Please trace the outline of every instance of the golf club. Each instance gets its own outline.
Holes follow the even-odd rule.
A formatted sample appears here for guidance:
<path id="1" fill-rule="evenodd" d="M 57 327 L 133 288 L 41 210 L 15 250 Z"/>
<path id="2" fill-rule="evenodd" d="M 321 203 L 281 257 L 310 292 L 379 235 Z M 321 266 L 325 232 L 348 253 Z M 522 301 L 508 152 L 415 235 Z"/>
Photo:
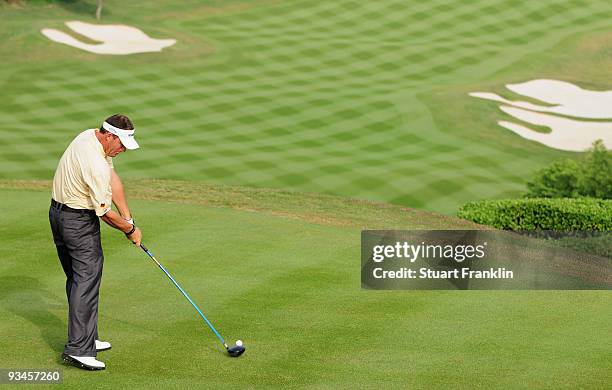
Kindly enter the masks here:
<path id="1" fill-rule="evenodd" d="M 163 266 L 145 246 L 141 243 L 140 247 L 159 267 L 168 277 L 197 311 L 209 327 L 214 333 L 220 341 L 227 351 L 231 357 L 237 357 L 245 352 L 245 348 L 242 344 L 242 342 L 237 342 L 237 344 L 231 347 L 228 346 L 224 339 L 198 307 Z"/>

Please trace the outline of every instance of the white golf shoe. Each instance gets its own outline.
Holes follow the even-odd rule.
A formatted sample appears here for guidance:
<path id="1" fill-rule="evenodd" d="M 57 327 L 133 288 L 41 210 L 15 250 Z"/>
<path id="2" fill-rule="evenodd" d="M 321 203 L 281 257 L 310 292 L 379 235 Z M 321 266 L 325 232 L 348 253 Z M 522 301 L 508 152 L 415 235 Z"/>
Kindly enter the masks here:
<path id="1" fill-rule="evenodd" d="M 79 356 L 68 355 L 64 353 L 62 357 L 64 361 L 73 365 L 79 368 L 89 370 L 104 370 L 106 365 L 102 362 L 97 360 L 95 357 Z"/>
<path id="2" fill-rule="evenodd" d="M 111 344 L 108 342 L 97 340 L 95 340 L 95 344 L 96 350 L 97 352 L 109 350 L 111 349 Z"/>

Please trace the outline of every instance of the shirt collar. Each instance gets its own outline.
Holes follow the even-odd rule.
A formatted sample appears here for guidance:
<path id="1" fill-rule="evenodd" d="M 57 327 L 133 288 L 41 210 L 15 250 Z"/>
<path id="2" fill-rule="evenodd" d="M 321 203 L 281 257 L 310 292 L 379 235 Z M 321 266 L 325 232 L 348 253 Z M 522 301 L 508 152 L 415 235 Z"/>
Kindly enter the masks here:
<path id="1" fill-rule="evenodd" d="M 98 131 L 98 129 L 91 129 L 93 130 L 92 135 L 94 139 L 100 154 L 101 154 L 101 156 L 105 158 L 107 157 L 105 153 L 102 145 L 98 139 L 96 135 L 96 134 Z"/>

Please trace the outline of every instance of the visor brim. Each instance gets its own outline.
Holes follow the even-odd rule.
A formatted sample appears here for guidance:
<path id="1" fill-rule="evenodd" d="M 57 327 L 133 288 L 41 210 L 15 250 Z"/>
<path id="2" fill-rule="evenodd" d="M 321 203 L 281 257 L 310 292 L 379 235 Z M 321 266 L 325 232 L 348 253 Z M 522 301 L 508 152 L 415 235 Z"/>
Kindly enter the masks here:
<path id="1" fill-rule="evenodd" d="M 139 148 L 139 145 L 133 136 L 119 136 L 121 142 L 124 147 L 129 150 L 134 150 Z"/>

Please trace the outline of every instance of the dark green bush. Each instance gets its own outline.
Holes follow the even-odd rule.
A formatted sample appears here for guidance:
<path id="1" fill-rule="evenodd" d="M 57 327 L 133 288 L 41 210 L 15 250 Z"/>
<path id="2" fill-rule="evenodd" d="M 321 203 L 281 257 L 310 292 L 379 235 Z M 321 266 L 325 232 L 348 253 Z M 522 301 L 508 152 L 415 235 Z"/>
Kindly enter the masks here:
<path id="1" fill-rule="evenodd" d="M 578 190 L 579 194 L 584 196 L 605 199 L 612 199 L 612 152 L 607 151 L 602 141 L 597 141 L 581 163 L 581 175 L 578 182 Z"/>
<path id="2" fill-rule="evenodd" d="M 535 177 L 527 183 L 528 192 L 524 196 L 528 198 L 566 198 L 589 197 L 604 199 L 612 199 L 612 152 L 608 151 L 602 141 L 598 139 L 582 160 L 577 161 L 569 159 L 558 161 L 536 173 Z"/>
<path id="3" fill-rule="evenodd" d="M 539 230 L 572 231 L 582 230 L 591 231 L 605 231 L 612 230 L 612 200 L 607 200 L 588 198 L 571 199 L 567 198 L 556 199 L 548 198 L 534 198 L 530 199 L 488 200 L 467 203 L 460 208 L 458 216 L 480 224 L 489 225 L 500 229 L 515 230 Z"/>
<path id="4" fill-rule="evenodd" d="M 574 198 L 580 196 L 578 184 L 581 174 L 580 165 L 575 160 L 565 159 L 554 163 L 538 172 L 533 180 L 527 183 L 528 192 L 525 196 L 531 198 Z"/>

